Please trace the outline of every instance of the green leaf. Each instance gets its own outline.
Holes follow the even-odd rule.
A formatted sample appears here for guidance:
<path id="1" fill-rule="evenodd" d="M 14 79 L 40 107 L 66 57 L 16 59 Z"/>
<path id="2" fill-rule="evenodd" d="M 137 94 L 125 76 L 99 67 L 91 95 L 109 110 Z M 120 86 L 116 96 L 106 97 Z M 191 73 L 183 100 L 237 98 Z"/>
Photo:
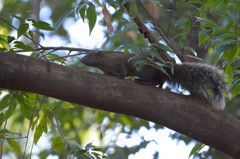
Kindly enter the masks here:
<path id="1" fill-rule="evenodd" d="M 182 18 L 178 19 L 175 23 L 175 26 L 181 25 L 189 21 L 189 19 L 187 18 Z"/>
<path id="2" fill-rule="evenodd" d="M 11 146 L 13 150 L 19 154 L 21 154 L 21 150 L 18 144 L 15 140 L 11 139 L 7 139 L 8 144 Z"/>
<path id="3" fill-rule="evenodd" d="M 183 38 L 182 41 L 183 46 L 184 48 L 189 46 L 189 42 L 187 38 Z"/>
<path id="4" fill-rule="evenodd" d="M 1 50 L 5 51 L 8 50 L 9 50 L 9 46 L 7 42 L 0 40 L 0 46 Z"/>
<path id="5" fill-rule="evenodd" d="M 68 16 L 75 10 L 75 7 L 74 7 L 72 8 L 71 8 L 68 10 L 60 17 L 55 26 L 56 30 L 57 30 L 66 18 Z"/>
<path id="6" fill-rule="evenodd" d="M 90 143 L 85 146 L 85 150 L 89 151 L 89 150 L 93 149 L 93 147 L 92 142 Z"/>
<path id="7" fill-rule="evenodd" d="M 228 45 L 224 45 L 215 49 L 213 53 L 213 55 L 217 55 L 216 54 L 224 52 L 230 49 L 232 49 L 230 48 L 237 46 L 234 44 L 230 44 Z"/>
<path id="8" fill-rule="evenodd" d="M 0 129 L 0 134 L 7 133 L 11 133 L 9 130 L 5 129 Z"/>
<path id="9" fill-rule="evenodd" d="M 43 132 L 47 133 L 47 120 L 48 120 L 47 116 L 44 116 L 37 127 L 35 132 L 34 135 L 34 142 L 36 145 L 38 141 L 41 136 L 42 136 Z"/>
<path id="10" fill-rule="evenodd" d="M 65 102 L 60 106 L 64 109 L 67 109 L 74 108 L 76 107 L 69 102 Z"/>
<path id="11" fill-rule="evenodd" d="M 44 34 L 42 32 L 34 31 L 34 32 L 38 34 L 44 39 Z"/>
<path id="12" fill-rule="evenodd" d="M 24 21 L 21 17 L 14 15 L 12 15 L 12 16 L 21 21 L 24 22 Z"/>
<path id="13" fill-rule="evenodd" d="M 203 34 L 198 37 L 199 42 L 199 46 L 200 45 L 207 41 L 208 40 L 209 40 L 208 36 Z"/>
<path id="14" fill-rule="evenodd" d="M 228 18 L 228 14 L 227 14 L 220 10 L 215 10 L 215 14 L 216 13 L 225 17 Z"/>
<path id="15" fill-rule="evenodd" d="M 63 147 L 64 149 L 66 145 L 62 140 L 62 138 L 58 136 L 59 137 L 55 137 L 52 142 L 52 145 L 51 146 L 54 151 L 59 151 L 63 149 Z"/>
<path id="16" fill-rule="evenodd" d="M 8 118 L 12 117 L 11 116 L 15 111 L 17 105 L 17 101 L 15 96 L 13 96 L 12 99 L 11 103 L 10 108 L 8 111 Z M 7 113 L 6 111 L 5 116 L 6 118 Z M 8 106 L 10 104 L 9 102 Z M 10 100 L 9 101 L 10 103 Z"/>
<path id="17" fill-rule="evenodd" d="M 226 64 L 228 65 L 225 65 L 225 73 L 229 79 L 233 79 L 233 72 L 232 68 L 230 64 Z"/>
<path id="18" fill-rule="evenodd" d="M 124 54 L 129 54 L 130 53 L 128 49 L 124 49 Z"/>
<path id="19" fill-rule="evenodd" d="M 55 30 L 50 26 L 51 25 L 47 23 L 42 21 L 38 21 L 38 22 L 31 24 L 34 26 L 40 29 L 52 31 L 53 30 Z"/>
<path id="20" fill-rule="evenodd" d="M 169 76 L 165 68 L 164 69 L 165 65 L 163 64 L 158 62 L 154 62 L 154 64 L 150 65 L 159 70 L 166 75 Z M 172 70 L 171 72 L 173 72 Z"/>
<path id="21" fill-rule="evenodd" d="M 232 94 L 231 98 L 235 97 L 236 95 L 240 94 L 240 83 L 236 83 L 238 84 L 233 85 L 230 90 L 231 94 Z"/>
<path id="22" fill-rule="evenodd" d="M 7 42 L 10 43 L 14 40 L 15 40 L 15 37 L 11 36 L 8 36 L 7 38 Z"/>
<path id="23" fill-rule="evenodd" d="M 235 39 L 230 39 L 226 40 L 222 40 L 217 43 L 216 44 L 215 46 L 216 48 L 222 46 L 223 45 L 232 44 L 236 44 L 239 42 Z"/>
<path id="24" fill-rule="evenodd" d="M 30 45 L 26 45 L 20 41 L 15 41 L 14 43 L 14 47 L 19 48 L 23 50 L 29 51 L 33 51 L 34 50 Z"/>
<path id="25" fill-rule="evenodd" d="M 207 19 L 206 18 L 196 17 L 197 19 L 201 24 L 202 25 L 204 25 L 208 27 L 212 28 L 217 26 L 215 22 L 213 20 Z"/>
<path id="26" fill-rule="evenodd" d="M 86 12 L 86 5 L 82 5 L 84 6 L 81 8 L 79 12 L 81 17 L 84 23 Z"/>
<path id="27" fill-rule="evenodd" d="M 86 3 L 85 3 L 82 1 L 81 1 L 76 9 L 76 11 L 75 11 L 78 16 L 79 13 L 84 23 L 86 12 Z M 92 8 L 95 9 L 95 8 L 96 7 Z"/>
<path id="28" fill-rule="evenodd" d="M 32 37 L 30 38 L 34 39 L 34 35 L 33 31 L 29 31 L 28 34 Z"/>
<path id="29" fill-rule="evenodd" d="M 0 40 L 3 41 L 7 42 L 7 36 L 0 34 Z"/>
<path id="30" fill-rule="evenodd" d="M 6 108 L 8 107 L 11 95 L 9 94 L 5 95 L 0 101 L 0 111 L 1 111 Z"/>
<path id="31" fill-rule="evenodd" d="M 223 57 L 223 58 L 227 60 L 229 64 L 232 63 L 233 60 L 237 59 L 239 52 L 240 48 L 236 46 L 233 47 L 227 51 L 224 52 Z"/>
<path id="32" fill-rule="evenodd" d="M 90 35 L 95 25 L 97 17 L 95 10 L 91 7 L 88 7 L 87 12 L 87 18 L 89 22 L 89 29 L 90 33 L 89 33 Z"/>
<path id="33" fill-rule="evenodd" d="M 201 0 L 190 0 L 186 2 L 190 3 L 199 4 L 203 4 L 203 1 Z"/>
<path id="34" fill-rule="evenodd" d="M 224 1 L 222 0 L 208 0 L 206 4 L 205 2 L 205 6 L 211 9 L 211 10 L 214 9 Z"/>
<path id="35" fill-rule="evenodd" d="M 156 43 L 154 44 L 153 45 L 153 46 L 159 49 L 166 51 L 173 52 L 170 47 L 167 46 L 160 43 Z"/>
<path id="36" fill-rule="evenodd" d="M 146 65 L 146 60 L 137 60 L 135 61 L 134 62 L 133 67 L 139 66 L 143 66 Z"/>
<path id="37" fill-rule="evenodd" d="M 189 155 L 189 158 L 193 155 L 198 153 L 205 145 L 206 144 L 198 143 L 200 144 L 196 144 L 191 151 Z"/>
<path id="38" fill-rule="evenodd" d="M 200 35 L 209 33 L 211 30 L 212 29 L 202 29 L 199 33 L 198 35 L 200 36 Z"/>
<path id="39" fill-rule="evenodd" d="M 17 38 L 21 37 L 22 35 L 26 33 L 29 27 L 29 25 L 25 23 L 24 23 L 20 25 L 17 32 Z"/>
<path id="40" fill-rule="evenodd" d="M 0 127 L 1 127 L 5 119 L 4 118 L 4 114 L 1 113 L 0 116 Z"/>
<path id="41" fill-rule="evenodd" d="M 23 116 L 30 120 L 31 118 L 33 108 L 29 105 L 27 104 L 21 104 L 20 107 L 21 113 L 22 111 Z"/>
<path id="42" fill-rule="evenodd" d="M 38 22 L 35 20 L 30 18 L 28 19 L 27 20 L 27 21 L 33 23 L 31 24 L 36 24 Z"/>
<path id="43" fill-rule="evenodd" d="M 131 2 L 129 8 L 129 14 L 131 18 L 135 18 L 137 15 L 138 14 L 138 10 L 137 6 L 135 2 Z"/>
<path id="44" fill-rule="evenodd" d="M 220 38 L 226 36 L 232 36 L 234 35 L 230 33 L 226 33 L 222 32 L 220 33 L 214 34 L 211 40 L 212 43 L 214 43 Z"/>

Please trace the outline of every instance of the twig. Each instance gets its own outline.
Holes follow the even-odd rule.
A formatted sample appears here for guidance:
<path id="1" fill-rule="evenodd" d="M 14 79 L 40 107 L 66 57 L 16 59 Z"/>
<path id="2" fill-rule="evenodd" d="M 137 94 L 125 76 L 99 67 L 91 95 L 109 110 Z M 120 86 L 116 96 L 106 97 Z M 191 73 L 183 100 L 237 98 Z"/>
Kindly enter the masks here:
<path id="1" fill-rule="evenodd" d="M 37 117 L 36 122 L 39 118 L 39 112 L 42 106 L 44 101 L 46 98 L 46 96 L 43 96 L 43 98 L 40 104 L 40 106 L 38 110 L 37 111 Z M 31 157 L 34 143 L 34 138 L 33 140 L 30 153 L 30 159 Z M 36 125 L 35 126 L 36 128 Z"/>
<path id="2" fill-rule="evenodd" d="M 169 40 L 167 35 L 163 29 L 160 25 L 150 13 L 139 0 L 136 0 L 137 3 L 142 7 L 149 17 L 152 22 L 152 23 L 154 26 L 154 28 L 160 35 L 168 45 L 176 54 L 181 61 L 184 61 L 183 57 L 182 59 L 182 54 L 178 48 Z"/>
<path id="3" fill-rule="evenodd" d="M 9 103 L 6 117 L 5 122 L 3 129 L 6 129 L 8 118 L 10 110 L 12 104 L 12 100 L 15 92 L 14 89 L 11 93 L 11 97 Z M 1 145 L 0 156 L 1 154 L 0 159 L 2 159 L 2 155 L 3 147 L 4 137 L 1 142 Z"/>
<path id="4" fill-rule="evenodd" d="M 33 41 L 34 44 L 37 49 L 37 45 L 38 46 L 42 47 L 43 46 L 35 41 L 35 40 L 28 36 L 24 34 L 23 33 L 24 36 L 32 41 Z M 4 21 L 4 22 L 16 30 L 19 30 L 7 21 L 1 17 L 0 16 L 0 20 Z"/>
<path id="5" fill-rule="evenodd" d="M 26 137 L 27 137 L 25 146 L 24 150 L 23 157 L 24 158 L 26 151 L 28 140 L 30 130 L 32 122 L 33 122 L 33 118 L 35 110 L 37 104 L 38 98 L 39 95 L 37 95 L 34 106 L 31 117 L 29 126 L 28 131 Z"/>
<path id="6" fill-rule="evenodd" d="M 158 41 L 153 35 L 148 28 L 138 16 L 135 16 L 133 19 L 137 26 L 138 26 L 138 31 L 139 29 L 140 33 L 144 35 L 144 38 L 147 38 L 148 40 L 151 44 L 158 43 Z M 159 48 L 158 50 L 157 48 L 157 50 L 161 56 L 165 61 L 175 62 L 175 60 L 170 56 L 169 55 L 166 51 Z M 129 13 L 129 7 L 130 3 L 128 2 L 124 3 L 123 5 Z"/>

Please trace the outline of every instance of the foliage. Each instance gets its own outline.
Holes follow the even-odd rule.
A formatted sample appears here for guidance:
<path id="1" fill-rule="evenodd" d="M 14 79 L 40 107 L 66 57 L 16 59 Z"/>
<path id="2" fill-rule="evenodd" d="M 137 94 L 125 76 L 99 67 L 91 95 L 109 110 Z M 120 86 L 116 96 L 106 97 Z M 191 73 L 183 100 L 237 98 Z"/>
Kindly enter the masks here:
<path id="1" fill-rule="evenodd" d="M 0 89 L 0 123 L 1 127 L 0 134 L 2 142 L 2 146 L 1 153 L 8 156 L 21 154 L 26 158 L 32 155 L 37 155 L 41 158 L 45 158 L 50 155 L 56 155 L 63 159 L 72 156 L 79 158 L 106 158 L 105 154 L 116 157 L 123 156 L 127 157 L 129 154 L 136 153 L 139 149 L 144 147 L 151 142 L 143 139 L 138 147 L 120 148 L 115 144 L 117 137 L 120 133 L 125 133 L 129 135 L 136 133 L 143 126 L 149 129 L 160 129 L 162 127 L 137 118 L 93 109 L 32 93 L 17 91 L 13 91 Z M 31 11 L 31 1 L 25 1 L 17 0 L 16 3 L 12 1 L 4 1 L 4 5 L 0 13 L 0 50 L 14 53 L 29 52 L 29 55 L 60 64 L 87 70 L 93 69 L 82 65 L 74 59 L 69 60 L 65 59 L 75 50 L 69 48 L 68 52 L 60 53 L 55 49 L 48 49 L 35 41 L 35 37 L 40 36 L 42 40 L 47 36 L 52 37 L 56 35 L 66 39 L 68 34 L 62 24 L 69 18 L 80 19 L 88 24 L 89 28 L 89 35 L 93 31 L 99 18 L 99 25 L 109 28 L 104 30 L 106 39 L 101 48 L 108 50 L 119 50 L 125 53 L 133 53 L 137 56 L 144 53 L 150 55 L 154 58 L 144 61 L 139 61 L 135 64 L 138 70 L 145 64 L 149 64 L 161 70 L 167 74 L 163 68 L 166 66 L 171 67 L 171 63 L 163 60 L 159 55 L 157 51 L 159 49 L 169 52 L 174 53 L 173 49 L 163 41 L 163 38 L 159 36 L 156 29 L 149 28 L 159 40 L 159 44 L 150 44 L 138 30 L 138 29 L 132 20 L 139 15 L 145 23 L 149 25 L 149 17 L 137 2 L 127 0 L 123 2 L 130 2 L 130 9 L 128 17 L 120 1 L 114 1 L 110 0 L 102 1 L 62 1 L 56 5 L 50 1 L 45 1 L 42 7 L 50 7 L 52 11 L 51 20 L 50 24 L 43 20 L 35 19 Z M 163 1 L 146 1 L 144 3 L 164 29 L 174 45 L 182 49 L 196 50 L 197 47 L 206 48 L 205 61 L 223 68 L 228 77 L 227 83 L 229 84 L 233 102 L 225 110 L 239 118 L 239 109 L 238 105 L 240 101 L 236 98 L 240 93 L 239 72 L 240 10 L 240 2 L 236 0 L 206 0 L 202 1 L 196 0 L 182 1 L 165 0 Z M 198 143 L 193 149 L 189 156 L 194 155 L 200 158 L 208 158 L 221 154 L 211 148 L 206 152 L 198 154 L 203 145 Z M 33 145 L 37 145 L 47 133 L 47 139 L 51 146 L 40 150 L 37 154 L 32 154 L 32 149 Z M 189 38 L 189 32 L 196 27 L 198 45 L 192 45 L 192 41 Z M 176 132 L 170 137 L 183 141 L 187 144 L 193 140 Z M 92 141 L 86 140 L 90 138 L 97 141 L 98 146 L 93 146 Z M 108 133 L 114 134 L 112 139 L 108 139 Z M 85 52 L 80 49 L 80 54 Z M 115 12 L 109 12 L 111 8 Z M 154 61 L 155 57 L 159 61 Z"/>

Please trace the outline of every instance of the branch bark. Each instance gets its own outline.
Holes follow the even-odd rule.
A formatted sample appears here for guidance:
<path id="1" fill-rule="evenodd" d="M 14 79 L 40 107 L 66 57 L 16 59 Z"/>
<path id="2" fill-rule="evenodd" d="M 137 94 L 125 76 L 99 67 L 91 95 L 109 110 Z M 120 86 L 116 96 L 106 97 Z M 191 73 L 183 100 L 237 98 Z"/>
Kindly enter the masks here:
<path id="1" fill-rule="evenodd" d="M 184 134 L 194 139 L 202 142 L 226 153 L 235 158 L 239 158 L 240 154 L 240 121 L 232 116 L 222 111 L 213 111 L 210 106 L 210 103 L 197 97 L 180 95 L 154 87 L 138 84 L 131 81 L 118 79 L 114 77 L 87 72 L 62 66 L 31 57 L 13 54 L 4 53 L 0 52 L 0 87 L 3 88 L 33 92 L 41 94 L 63 100 L 87 106 L 98 109 L 134 116 L 157 123 Z"/>
<path id="2" fill-rule="evenodd" d="M 153 35 L 148 28 L 143 22 L 140 18 L 141 17 L 137 16 L 133 18 L 133 20 L 136 24 L 138 28 L 138 29 L 143 36 L 144 36 L 144 38 L 148 39 L 148 40 L 151 44 L 158 43 L 158 41 Z M 175 59 L 170 56 L 169 55 L 167 52 L 159 48 L 158 50 L 157 48 L 157 50 L 161 56 L 165 61 L 169 61 L 175 63 Z M 125 2 L 123 5 L 127 11 L 128 12 L 129 12 L 130 2 Z"/>

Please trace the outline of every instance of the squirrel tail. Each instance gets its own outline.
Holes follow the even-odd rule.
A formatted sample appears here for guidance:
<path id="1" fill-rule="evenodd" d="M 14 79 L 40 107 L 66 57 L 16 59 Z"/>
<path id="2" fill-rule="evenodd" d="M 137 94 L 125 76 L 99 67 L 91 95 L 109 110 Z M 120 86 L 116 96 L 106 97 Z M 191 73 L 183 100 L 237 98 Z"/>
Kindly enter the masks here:
<path id="1" fill-rule="evenodd" d="M 213 108 L 213 109 L 218 110 L 223 110 L 225 106 L 225 97 L 224 92 L 228 92 L 228 90 L 224 84 L 224 75 L 223 71 L 222 71 L 216 67 L 207 64 L 197 63 L 185 63 L 181 64 L 176 64 L 174 67 L 174 72 L 171 78 L 172 81 L 179 84 L 184 88 L 188 90 L 191 94 L 195 94 L 200 95 L 206 98 L 212 102 Z"/>
<path id="2" fill-rule="evenodd" d="M 225 99 L 224 92 L 223 94 L 224 89 L 220 88 L 222 89 L 218 89 L 218 90 L 214 92 L 214 95 L 212 100 L 213 108 L 216 110 L 223 110 L 225 107 L 225 102 L 226 104 Z"/>

